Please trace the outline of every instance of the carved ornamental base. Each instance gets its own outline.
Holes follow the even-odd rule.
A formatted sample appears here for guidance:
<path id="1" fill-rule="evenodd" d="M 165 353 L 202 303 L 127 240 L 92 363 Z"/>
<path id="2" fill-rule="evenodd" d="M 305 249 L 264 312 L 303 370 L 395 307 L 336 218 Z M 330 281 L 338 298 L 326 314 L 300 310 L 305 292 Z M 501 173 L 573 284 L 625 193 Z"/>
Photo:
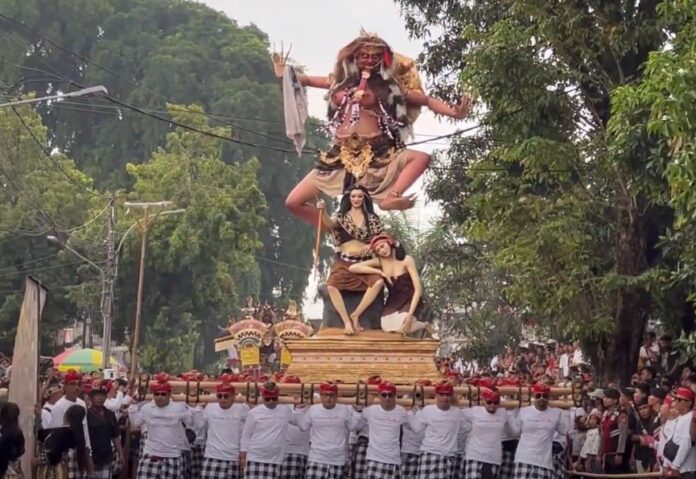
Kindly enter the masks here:
<path id="1" fill-rule="evenodd" d="M 311 338 L 285 341 L 293 359 L 286 374 L 299 376 L 304 383 L 315 383 L 338 380 L 349 383 L 365 380 L 370 376 L 377 375 L 396 384 L 412 384 L 419 379 L 440 380 L 441 376 L 436 367 L 435 354 L 439 346 L 439 341 L 430 339 L 424 340 L 405 338 L 398 334 L 381 331 L 365 331 L 352 336 L 344 336 L 340 328 L 324 328 Z"/>

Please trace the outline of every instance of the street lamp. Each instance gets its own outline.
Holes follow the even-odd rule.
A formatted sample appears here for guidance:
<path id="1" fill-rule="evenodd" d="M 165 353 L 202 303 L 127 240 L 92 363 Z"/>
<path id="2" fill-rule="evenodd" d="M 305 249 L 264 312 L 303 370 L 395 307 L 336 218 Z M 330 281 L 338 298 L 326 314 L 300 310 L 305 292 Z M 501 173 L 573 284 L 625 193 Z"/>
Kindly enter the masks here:
<path id="1" fill-rule="evenodd" d="M 41 101 L 56 100 L 79 97 L 87 95 L 95 94 L 108 95 L 108 91 L 104 86 L 100 85 L 81 89 L 73 92 L 62 93 L 55 95 L 48 96 L 23 100 L 19 100 L 11 102 L 0 104 L 0 108 L 7 107 L 11 107 L 26 104 L 36 103 Z"/>
<path id="2" fill-rule="evenodd" d="M 103 322 L 102 341 L 102 353 L 104 357 L 102 364 L 104 368 L 108 367 L 110 361 L 107 355 L 109 348 L 106 347 L 107 330 L 110 326 L 111 304 L 104 304 L 107 302 L 106 275 L 104 269 L 71 247 L 65 242 L 61 241 L 57 236 L 49 235 L 45 238 L 51 242 L 55 243 L 70 252 L 95 269 L 99 272 L 102 289 L 100 301 L 100 310 Z"/>

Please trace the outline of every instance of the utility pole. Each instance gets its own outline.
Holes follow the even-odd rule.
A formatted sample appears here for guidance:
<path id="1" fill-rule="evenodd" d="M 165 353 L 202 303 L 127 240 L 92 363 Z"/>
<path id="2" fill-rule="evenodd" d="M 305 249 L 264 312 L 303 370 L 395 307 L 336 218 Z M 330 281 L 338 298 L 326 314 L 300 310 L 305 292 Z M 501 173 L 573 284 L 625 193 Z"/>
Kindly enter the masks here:
<path id="1" fill-rule="evenodd" d="M 110 199 L 107 226 L 106 257 L 105 280 L 102 309 L 103 314 L 102 349 L 103 358 L 102 365 L 102 369 L 109 369 L 111 356 L 111 337 L 113 313 L 114 287 L 117 272 L 116 267 L 115 232 L 116 218 L 115 196 L 112 192 Z"/>
<path id="2" fill-rule="evenodd" d="M 172 210 L 164 211 L 174 205 L 169 201 L 164 201 L 160 202 L 125 202 L 125 208 L 142 209 L 143 213 L 142 219 L 138 220 L 136 224 L 140 227 L 141 235 L 141 248 L 138 284 L 136 306 L 136 313 L 131 350 L 130 379 L 135 380 L 137 369 L 137 355 L 141 326 L 142 300 L 144 284 L 145 262 L 147 243 L 147 239 L 149 228 L 160 214 L 168 214 L 183 213 L 185 209 Z"/>

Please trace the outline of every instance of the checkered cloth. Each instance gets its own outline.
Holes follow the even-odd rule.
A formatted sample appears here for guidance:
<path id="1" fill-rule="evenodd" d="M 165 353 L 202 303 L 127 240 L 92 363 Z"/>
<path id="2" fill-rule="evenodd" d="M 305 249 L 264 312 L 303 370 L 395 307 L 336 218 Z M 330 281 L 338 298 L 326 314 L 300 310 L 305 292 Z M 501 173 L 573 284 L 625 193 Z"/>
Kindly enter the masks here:
<path id="1" fill-rule="evenodd" d="M 501 465 L 499 471 L 499 479 L 514 479 L 514 458 L 515 452 L 503 450 L 502 456 L 502 460 Z"/>
<path id="2" fill-rule="evenodd" d="M 91 479 L 111 479 L 112 475 L 111 474 L 111 465 L 99 467 L 95 466 L 94 471 L 89 477 Z"/>
<path id="3" fill-rule="evenodd" d="M 147 437 L 147 431 L 142 431 L 141 429 L 140 439 L 139 437 L 139 442 L 138 459 L 142 458 L 144 454 L 144 448 Z"/>
<path id="4" fill-rule="evenodd" d="M 356 475 L 354 479 L 400 479 L 400 465 L 382 463 L 377 461 L 367 460 L 367 468 L 365 477 Z"/>
<path id="5" fill-rule="evenodd" d="M 244 474 L 244 479 L 281 479 L 281 466 L 276 464 L 253 462 L 247 462 Z"/>
<path id="6" fill-rule="evenodd" d="M 65 457 L 67 468 L 67 479 L 86 479 L 87 475 L 79 470 L 79 466 L 77 458 L 77 453 L 75 449 L 70 449 Z"/>
<path id="7" fill-rule="evenodd" d="M 454 457 L 454 467 L 453 478 L 465 478 L 465 463 L 464 454 L 459 454 Z"/>
<path id="8" fill-rule="evenodd" d="M 341 466 L 326 464 L 315 462 L 309 462 L 306 471 L 305 479 L 343 479 L 345 471 L 345 467 Z"/>
<path id="9" fill-rule="evenodd" d="M 554 479 L 554 474 L 553 470 L 527 464 L 516 462 L 514 472 L 514 479 Z"/>
<path id="10" fill-rule="evenodd" d="M 227 461 L 210 458 L 204 458 L 203 460 L 201 474 L 201 479 L 240 479 L 238 462 L 232 461 Z"/>
<path id="11" fill-rule="evenodd" d="M 554 452 L 552 456 L 553 470 L 553 477 L 556 479 L 565 479 L 566 475 L 566 469 L 565 450 L 561 449 L 560 451 Z"/>
<path id="12" fill-rule="evenodd" d="M 353 463 L 353 479 L 363 479 L 366 477 L 367 469 L 367 463 L 366 456 L 368 445 L 368 438 L 360 435 L 354 449 L 355 451 Z"/>
<path id="13" fill-rule="evenodd" d="M 113 459 L 110 465 L 111 476 L 116 477 L 120 475 L 121 465 L 118 460 L 119 456 L 115 446 L 114 446 L 112 442 L 112 449 Z"/>
<path id="14" fill-rule="evenodd" d="M 402 453 L 401 457 L 402 461 L 401 468 L 401 475 L 402 479 L 416 479 L 418 472 L 418 464 L 420 456 L 418 454 Z"/>
<path id="15" fill-rule="evenodd" d="M 182 457 L 170 458 L 162 458 L 156 457 L 146 454 L 141 456 L 138 465 L 136 479 L 186 479 L 183 475 L 183 462 Z"/>
<path id="16" fill-rule="evenodd" d="M 455 461 L 453 457 L 438 455 L 426 452 L 423 452 L 420 456 L 418 470 L 418 479 L 450 479 L 454 471 Z"/>
<path id="17" fill-rule="evenodd" d="M 281 466 L 281 475 L 283 479 L 304 479 L 307 466 L 307 456 L 298 454 L 286 454 L 283 464 Z"/>
<path id="18" fill-rule="evenodd" d="M 191 451 L 182 451 L 182 455 L 183 473 L 185 478 L 187 479 L 192 477 L 191 472 L 192 455 Z"/>
<path id="19" fill-rule="evenodd" d="M 465 471 L 464 475 L 456 475 L 452 477 L 466 477 L 466 479 L 476 479 L 493 478 L 498 477 L 497 474 L 499 469 L 498 465 L 471 460 L 467 460 L 465 463 Z"/>
<path id="20" fill-rule="evenodd" d="M 204 445 L 195 444 L 191 446 L 192 450 L 191 451 L 190 474 L 191 474 L 190 479 L 200 479 L 201 477 L 202 466 L 204 457 Z"/>

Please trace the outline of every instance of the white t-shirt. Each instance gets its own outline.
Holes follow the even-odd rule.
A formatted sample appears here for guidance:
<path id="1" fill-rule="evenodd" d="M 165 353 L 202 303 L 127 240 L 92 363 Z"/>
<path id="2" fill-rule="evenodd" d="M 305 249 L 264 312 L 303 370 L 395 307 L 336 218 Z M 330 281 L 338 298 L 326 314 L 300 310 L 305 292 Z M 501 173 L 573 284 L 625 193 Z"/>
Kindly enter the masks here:
<path id="1" fill-rule="evenodd" d="M 667 419 L 660 429 L 657 451 L 657 456 L 663 458 L 662 463 L 663 467 L 671 466 L 671 462 L 663 456 L 665 444 L 671 439 L 674 440 L 675 430 L 677 423 L 677 419 Z"/>
<path id="2" fill-rule="evenodd" d="M 432 454 L 443 456 L 452 456 L 456 454 L 457 448 L 457 439 L 459 431 L 462 426 L 462 421 L 461 410 L 456 407 L 451 407 L 446 410 L 439 409 L 437 405 L 428 405 L 414 415 L 410 416 L 408 422 L 409 427 L 416 433 L 424 431 L 425 435 L 421 447 L 421 452 L 426 452 Z"/>
<path id="3" fill-rule="evenodd" d="M 337 404 L 331 409 L 327 409 L 321 404 L 310 406 L 305 414 L 297 417 L 298 426 L 310 434 L 309 441 L 311 445 L 308 460 L 317 463 L 341 466 L 346 463 L 347 439 L 350 431 L 355 431 L 360 424 L 360 419 L 358 415 L 354 416 L 349 406 Z"/>
<path id="4" fill-rule="evenodd" d="M 295 454 L 304 456 L 308 456 L 310 448 L 310 433 L 306 430 L 302 430 L 295 424 L 289 423 L 288 428 L 285 454 Z M 287 407 L 297 422 L 306 412 L 306 410 L 294 410 L 294 407 L 287 405 L 280 405 L 277 407 Z"/>
<path id="5" fill-rule="evenodd" d="M 517 418 L 515 418 L 515 428 L 520 430 L 521 434 L 515 456 L 514 462 L 531 465 L 547 469 L 553 470 L 552 455 L 552 445 L 555 432 L 565 435 L 567 430 L 567 422 L 562 416 L 560 409 L 550 407 L 542 412 L 534 406 L 528 406 L 521 409 Z"/>
<path id="6" fill-rule="evenodd" d="M 560 356 L 559 363 L 559 367 L 561 371 L 562 377 L 563 378 L 567 378 L 570 374 L 570 359 L 569 354 L 565 353 Z"/>
<path id="7" fill-rule="evenodd" d="M 462 410 L 462 414 L 465 421 L 470 424 L 470 431 L 464 459 L 497 465 L 502 464 L 502 446 L 503 434 L 505 426 L 508 422 L 508 414 L 506 410 L 502 408 L 498 408 L 494 413 L 490 413 L 482 406 L 479 406 Z"/>
<path id="8" fill-rule="evenodd" d="M 410 427 L 404 427 L 402 432 L 401 451 L 402 454 L 408 454 L 419 455 L 421 450 L 421 446 L 423 439 L 425 435 L 425 431 L 418 433 L 413 432 Z"/>
<path id="9" fill-rule="evenodd" d="M 677 420 L 673 438 L 672 439 L 679 447 L 678 451 L 672 463 L 672 467 L 679 470 L 680 473 L 692 472 L 696 472 L 696 448 L 693 447 L 690 435 L 690 429 L 693 412 L 690 411 L 686 414 L 680 416 Z"/>
<path id="10" fill-rule="evenodd" d="M 129 419 L 132 425 L 137 428 L 145 423 L 148 432 L 144 447 L 144 454 L 161 457 L 179 457 L 183 446 L 182 441 L 182 434 L 185 439 L 185 431 L 184 426 L 191 427 L 193 423 L 192 413 L 186 404 L 171 402 L 166 407 L 159 407 L 153 402 L 145 403 L 139 410 L 137 405 L 130 405 L 129 410 Z"/>
<path id="11" fill-rule="evenodd" d="M 407 423 L 408 419 L 407 412 L 402 406 L 396 405 L 395 408 L 389 411 L 384 410 L 381 405 L 372 405 L 362 410 L 362 418 L 367 423 L 369 430 L 368 446 L 366 456 L 367 460 L 388 464 L 401 464 L 400 449 L 399 442 L 401 426 Z"/>
<path id="12" fill-rule="evenodd" d="M 293 414 L 287 406 L 279 405 L 272 409 L 263 404 L 254 408 L 248 413 L 246 422 L 244 426 L 241 441 L 241 452 L 247 452 L 247 461 L 280 465 L 284 462 L 287 440 L 287 432 L 290 421 L 294 421 Z"/>
<path id="13" fill-rule="evenodd" d="M 600 431 L 598 427 L 587 430 L 585 439 L 578 457 L 585 459 L 590 455 L 594 456 L 598 456 L 600 454 L 600 450 L 601 440 Z"/>
<path id="14" fill-rule="evenodd" d="M 71 406 L 78 405 L 84 408 L 86 413 L 86 404 L 84 400 L 77 398 L 75 402 L 70 401 L 64 396 L 55 403 L 51 409 L 51 417 L 48 429 L 63 427 L 65 426 L 64 417 L 66 412 Z M 83 421 L 83 430 L 85 438 L 86 447 L 91 449 L 91 443 L 88 428 L 87 418 L 85 413 L 85 417 Z"/>
<path id="15" fill-rule="evenodd" d="M 205 457 L 220 460 L 237 462 L 239 457 L 241 435 L 249 408 L 246 404 L 233 404 L 229 409 L 222 409 L 218 403 L 210 403 L 201 411 L 196 411 L 196 422 L 206 430 Z"/>

